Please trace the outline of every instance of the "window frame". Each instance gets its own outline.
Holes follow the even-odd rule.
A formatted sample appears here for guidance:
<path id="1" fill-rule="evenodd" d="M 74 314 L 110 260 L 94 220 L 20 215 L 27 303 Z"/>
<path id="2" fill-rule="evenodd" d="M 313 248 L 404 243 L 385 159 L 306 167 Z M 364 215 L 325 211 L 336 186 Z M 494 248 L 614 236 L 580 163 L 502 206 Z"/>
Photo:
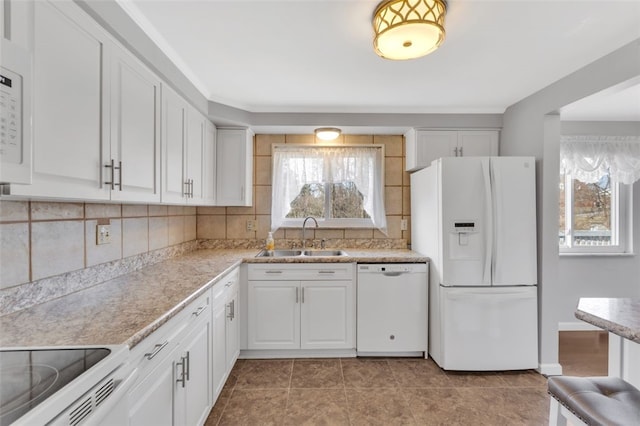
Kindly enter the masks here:
<path id="1" fill-rule="evenodd" d="M 318 224 L 318 228 L 332 229 L 353 228 L 376 228 L 371 218 L 339 218 L 327 217 L 327 213 L 331 214 L 330 192 L 326 188 L 331 184 L 325 181 L 325 202 L 324 206 L 325 210 L 325 217 L 315 217 Z M 290 144 L 272 144 L 272 169 L 273 167 L 273 156 L 275 150 L 279 147 L 286 147 L 299 146 L 302 148 L 333 148 L 337 147 L 342 148 L 373 148 L 377 149 L 380 162 L 378 160 L 381 186 L 384 194 L 385 182 L 385 144 L 324 144 L 320 145 Z M 281 228 L 302 228 L 305 218 L 290 218 L 284 217 L 281 224 Z"/>
<path id="2" fill-rule="evenodd" d="M 631 236 L 632 198 L 632 185 L 626 185 L 619 183 L 612 179 L 611 184 L 611 237 L 613 244 L 607 246 L 603 245 L 585 246 L 573 246 L 573 225 L 574 221 L 573 210 L 574 196 L 573 177 L 567 173 L 564 182 L 565 200 L 565 226 L 564 233 L 565 245 L 561 245 L 558 239 L 559 255 L 621 255 L 632 254 Z"/>

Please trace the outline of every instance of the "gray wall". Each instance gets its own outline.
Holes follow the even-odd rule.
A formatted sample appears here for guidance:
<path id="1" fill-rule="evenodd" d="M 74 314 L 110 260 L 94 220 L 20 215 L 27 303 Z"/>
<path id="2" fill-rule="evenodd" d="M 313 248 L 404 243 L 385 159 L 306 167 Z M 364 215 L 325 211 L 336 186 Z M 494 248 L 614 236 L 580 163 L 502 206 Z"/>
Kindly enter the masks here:
<path id="1" fill-rule="evenodd" d="M 557 329 L 559 322 L 568 321 L 579 297 L 591 294 L 618 296 L 637 296 L 640 292 L 638 278 L 640 270 L 637 257 L 625 259 L 597 258 L 560 260 L 557 247 L 558 207 L 559 142 L 561 131 L 560 108 L 577 100 L 615 85 L 622 84 L 640 76 L 640 38 L 630 43 L 507 108 L 503 118 L 503 129 L 501 137 L 501 155 L 531 155 L 537 158 L 538 250 L 540 313 L 540 360 L 542 372 L 559 374 Z M 639 185 L 635 185 L 635 225 L 640 225 L 638 205 Z M 611 287 L 613 280 L 625 283 L 610 292 L 604 291 L 607 284 Z M 640 242 L 636 230 L 636 245 Z M 586 274 L 590 268 L 593 274 Z M 588 262 L 590 267 L 583 268 Z"/>

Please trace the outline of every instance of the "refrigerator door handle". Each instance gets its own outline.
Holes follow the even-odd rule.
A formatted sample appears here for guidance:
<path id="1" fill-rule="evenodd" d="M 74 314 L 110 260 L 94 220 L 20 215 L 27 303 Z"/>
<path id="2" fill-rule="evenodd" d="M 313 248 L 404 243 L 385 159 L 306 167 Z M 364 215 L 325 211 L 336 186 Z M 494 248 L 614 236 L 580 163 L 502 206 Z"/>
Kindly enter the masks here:
<path id="1" fill-rule="evenodd" d="M 485 221 L 486 225 L 486 243 L 484 257 L 485 255 L 483 271 L 483 284 L 490 285 L 491 283 L 492 255 L 493 251 L 493 238 L 494 234 L 493 227 L 493 201 L 491 185 L 491 180 L 489 167 L 490 165 L 489 161 L 482 161 L 482 167 L 485 193 L 486 217 Z"/>
<path id="2" fill-rule="evenodd" d="M 502 191 L 502 178 L 499 167 L 495 167 L 491 166 L 493 194 L 495 222 L 497 224 L 503 224 L 502 217 L 503 206 L 502 199 L 503 196 Z M 496 226 L 494 232 L 493 257 L 492 274 L 494 282 L 502 282 L 502 264 L 501 260 L 503 255 L 501 252 L 502 246 L 501 230 L 502 226 Z"/>

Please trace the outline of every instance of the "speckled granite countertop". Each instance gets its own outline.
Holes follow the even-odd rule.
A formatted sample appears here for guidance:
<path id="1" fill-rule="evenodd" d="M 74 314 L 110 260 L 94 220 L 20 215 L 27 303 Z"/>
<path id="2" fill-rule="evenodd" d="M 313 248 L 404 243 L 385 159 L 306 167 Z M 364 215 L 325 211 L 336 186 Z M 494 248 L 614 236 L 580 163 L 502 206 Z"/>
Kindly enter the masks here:
<path id="1" fill-rule="evenodd" d="M 575 315 L 577 318 L 610 332 L 640 344 L 640 299 L 622 298 L 580 298 Z"/>
<path id="2" fill-rule="evenodd" d="M 146 267 L 135 272 L 120 276 L 95 286 L 0 318 L 0 347 L 66 345 L 116 345 L 125 344 L 133 347 L 173 317 L 235 267 L 244 262 L 270 262 L 298 263 L 355 262 L 364 263 L 387 262 L 393 263 L 408 262 L 427 262 L 427 258 L 409 250 L 345 249 L 349 256 L 333 257 L 255 258 L 259 250 L 251 249 L 213 250 L 199 250 Z"/>

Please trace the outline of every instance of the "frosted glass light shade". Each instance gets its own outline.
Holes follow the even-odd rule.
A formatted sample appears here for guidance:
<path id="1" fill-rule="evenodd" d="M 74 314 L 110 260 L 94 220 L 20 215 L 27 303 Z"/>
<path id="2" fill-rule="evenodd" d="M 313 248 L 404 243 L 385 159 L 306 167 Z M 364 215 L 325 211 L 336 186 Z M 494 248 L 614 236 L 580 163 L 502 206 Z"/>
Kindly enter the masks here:
<path id="1" fill-rule="evenodd" d="M 400 60 L 412 59 L 423 56 L 437 49 L 443 41 L 445 36 L 444 21 L 446 6 L 443 0 L 388 0 L 379 4 L 374 14 L 373 25 L 375 34 L 374 47 L 377 54 L 385 59 Z"/>
<path id="2" fill-rule="evenodd" d="M 341 132 L 341 130 L 337 128 L 333 128 L 327 127 L 325 128 L 321 128 L 315 129 L 315 134 L 318 139 L 325 140 L 325 141 L 334 140 L 340 136 Z"/>

